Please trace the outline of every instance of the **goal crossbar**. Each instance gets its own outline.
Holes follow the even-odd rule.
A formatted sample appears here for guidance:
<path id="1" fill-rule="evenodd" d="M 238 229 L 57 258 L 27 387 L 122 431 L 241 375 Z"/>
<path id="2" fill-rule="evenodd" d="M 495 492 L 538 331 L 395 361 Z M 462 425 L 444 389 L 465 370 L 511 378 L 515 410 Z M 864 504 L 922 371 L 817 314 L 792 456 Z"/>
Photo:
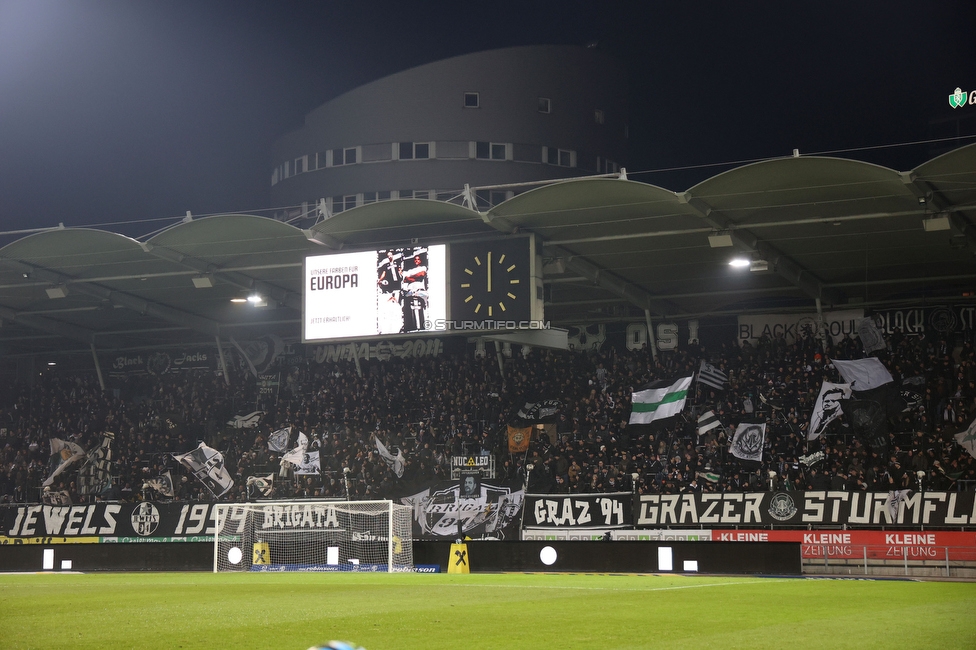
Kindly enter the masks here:
<path id="1" fill-rule="evenodd" d="M 216 504 L 214 512 L 213 571 L 306 571 L 310 572 L 357 571 L 409 571 L 413 569 L 412 528 L 412 509 L 388 500 L 364 501 L 298 500 L 226 504 Z"/>

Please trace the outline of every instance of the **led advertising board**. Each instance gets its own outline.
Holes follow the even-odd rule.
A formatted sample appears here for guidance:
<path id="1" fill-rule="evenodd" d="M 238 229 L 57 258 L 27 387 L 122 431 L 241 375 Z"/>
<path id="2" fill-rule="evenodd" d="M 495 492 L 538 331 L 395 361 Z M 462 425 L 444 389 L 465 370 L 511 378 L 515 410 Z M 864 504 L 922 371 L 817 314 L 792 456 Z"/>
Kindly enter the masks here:
<path id="1" fill-rule="evenodd" d="M 398 334 L 414 334 L 430 331 L 435 322 L 444 322 L 447 317 L 447 281 L 446 246 L 434 245 L 312 256 L 306 258 L 304 268 L 304 286 L 303 341 L 311 341 Z"/>

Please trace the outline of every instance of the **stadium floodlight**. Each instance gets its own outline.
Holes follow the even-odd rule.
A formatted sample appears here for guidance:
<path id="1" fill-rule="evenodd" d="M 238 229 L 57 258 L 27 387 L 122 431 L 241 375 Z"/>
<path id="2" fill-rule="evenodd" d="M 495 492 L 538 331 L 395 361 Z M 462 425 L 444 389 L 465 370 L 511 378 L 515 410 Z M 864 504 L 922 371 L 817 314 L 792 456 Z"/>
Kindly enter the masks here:
<path id="1" fill-rule="evenodd" d="M 53 287 L 45 289 L 47 295 L 49 299 L 58 299 L 65 298 L 68 294 L 68 288 L 63 284 Z"/>
<path id="2" fill-rule="evenodd" d="M 741 258 L 734 258 L 729 261 L 729 265 L 735 268 L 742 268 L 749 267 L 751 263 L 749 259 Z"/>
<path id="3" fill-rule="evenodd" d="M 194 287 L 198 289 L 210 288 L 214 286 L 212 276 L 206 275 L 202 276 L 193 277 L 192 280 Z"/>
<path id="4" fill-rule="evenodd" d="M 347 501 L 303 500 L 226 504 L 214 505 L 213 571 L 392 572 L 408 572 L 413 570 L 412 511 L 410 507 L 389 501 Z"/>
<path id="5" fill-rule="evenodd" d="M 940 215 L 929 218 L 923 219 L 923 227 L 926 232 L 942 231 L 951 229 L 950 222 L 948 216 L 944 215 Z"/>
<path id="6" fill-rule="evenodd" d="M 733 243 L 731 235 L 727 232 L 717 231 L 708 236 L 709 245 L 712 248 L 733 247 Z"/>

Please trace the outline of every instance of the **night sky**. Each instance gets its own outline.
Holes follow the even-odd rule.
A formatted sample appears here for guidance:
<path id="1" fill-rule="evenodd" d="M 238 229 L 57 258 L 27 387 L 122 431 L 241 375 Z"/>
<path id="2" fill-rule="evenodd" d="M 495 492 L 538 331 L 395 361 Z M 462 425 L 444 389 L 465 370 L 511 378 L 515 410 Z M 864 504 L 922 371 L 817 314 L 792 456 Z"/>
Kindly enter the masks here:
<path id="1" fill-rule="evenodd" d="M 908 170 L 950 144 L 910 144 L 954 134 L 953 118 L 970 115 L 962 133 L 974 134 L 976 106 L 952 110 L 947 99 L 956 87 L 976 91 L 976 1 L 723 2 L 455 1 L 448 2 L 177 0 L 0 0 L 0 232 L 58 225 L 95 225 L 136 235 L 153 231 L 185 213 L 256 212 L 269 208 L 270 148 L 273 139 L 300 126 L 307 111 L 365 82 L 438 59 L 487 49 L 532 44 L 595 44 L 625 62 L 632 80 L 630 177 L 679 191 L 741 162 L 790 154 L 795 147 L 806 154 L 862 149 L 835 154 Z"/>

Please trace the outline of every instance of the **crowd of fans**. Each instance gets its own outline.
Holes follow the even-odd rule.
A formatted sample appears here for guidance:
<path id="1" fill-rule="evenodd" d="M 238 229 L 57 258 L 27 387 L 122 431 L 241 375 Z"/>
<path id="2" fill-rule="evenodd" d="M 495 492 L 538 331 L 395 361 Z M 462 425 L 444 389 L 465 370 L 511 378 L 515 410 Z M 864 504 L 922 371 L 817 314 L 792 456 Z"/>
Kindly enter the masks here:
<path id="1" fill-rule="evenodd" d="M 212 501 L 213 495 L 172 458 L 205 442 L 222 453 L 235 485 L 221 500 L 243 500 L 257 496 L 246 478 L 273 475 L 274 497 L 382 498 L 402 495 L 435 482 L 450 480 L 452 456 L 492 454 L 497 480 L 524 486 L 532 493 L 553 493 L 808 490 L 970 490 L 976 488 L 976 459 L 952 438 L 976 417 L 976 355 L 971 341 L 905 335 L 895 332 L 879 356 L 899 386 L 909 377 L 916 394 L 888 412 L 886 444 L 864 440 L 842 416 L 813 441 L 807 435 L 811 412 L 823 381 L 841 381 L 829 360 L 863 357 L 857 338 L 827 348 L 811 337 L 789 344 L 783 338 L 763 338 L 755 345 L 728 344 L 707 352 L 694 343 L 672 352 L 605 348 L 595 352 L 518 350 L 507 358 L 466 354 L 422 358 L 318 363 L 310 359 L 285 359 L 276 370 L 281 384 L 272 392 L 262 390 L 253 376 L 235 373 L 227 384 L 219 373 L 196 371 L 125 380 L 102 391 L 94 374 L 44 373 L 28 385 L 13 386 L 0 403 L 0 502 L 36 502 L 45 498 L 42 483 L 61 459 L 51 456 L 50 438 L 72 441 L 88 451 L 98 446 L 105 431 L 112 431 L 112 485 L 95 496 L 78 493 L 77 466 L 61 474 L 48 489 L 73 501 L 160 498 L 146 483 L 168 472 L 175 482 L 175 499 Z M 730 378 L 722 390 L 693 382 L 686 408 L 680 415 L 647 425 L 629 425 L 632 393 L 654 380 L 692 375 L 704 359 Z M 308 436 L 310 451 L 320 451 L 321 473 L 298 476 L 267 447 L 270 433 L 287 426 Z M 536 427 L 527 452 L 509 452 L 508 425 L 523 426 L 516 413 L 527 404 L 556 399 L 561 405 L 555 417 Z M 739 422 L 767 423 L 762 462 L 742 461 L 730 453 L 731 436 Z M 377 451 L 376 438 L 406 461 L 399 477 Z M 711 409 L 723 426 L 698 436 L 697 415 Z M 235 415 L 263 411 L 257 427 L 233 428 L 227 424 Z"/>

